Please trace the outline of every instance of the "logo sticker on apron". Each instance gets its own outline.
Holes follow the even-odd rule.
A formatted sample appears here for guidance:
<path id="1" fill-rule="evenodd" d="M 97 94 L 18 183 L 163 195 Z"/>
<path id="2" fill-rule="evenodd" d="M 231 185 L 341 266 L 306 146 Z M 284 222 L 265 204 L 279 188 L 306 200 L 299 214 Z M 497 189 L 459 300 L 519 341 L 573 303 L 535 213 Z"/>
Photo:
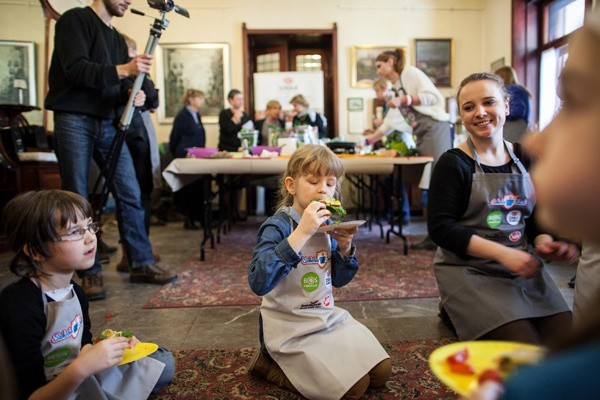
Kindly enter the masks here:
<path id="1" fill-rule="evenodd" d="M 319 276 L 315 273 L 313 272 L 309 272 L 302 276 L 301 284 L 303 289 L 309 292 L 316 290 L 319 285 L 320 281 Z"/>
<path id="2" fill-rule="evenodd" d="M 512 210 L 514 211 L 511 211 L 507 214 L 506 219 L 507 223 L 513 226 L 516 225 L 520 222 L 521 218 L 521 212 L 517 210 Z"/>
<path id="3" fill-rule="evenodd" d="M 522 235 L 521 231 L 513 231 L 509 236 L 509 240 L 513 242 L 517 242 L 521 239 Z"/>
<path id="4" fill-rule="evenodd" d="M 487 223 L 489 227 L 493 228 L 497 227 L 501 224 L 502 218 L 502 213 L 499 211 L 492 211 L 487 215 L 486 220 Z"/>
<path id="5" fill-rule="evenodd" d="M 44 357 L 44 367 L 53 367 L 58 365 L 62 363 L 70 357 L 72 351 L 68 348 L 60 348 L 53 351 Z"/>

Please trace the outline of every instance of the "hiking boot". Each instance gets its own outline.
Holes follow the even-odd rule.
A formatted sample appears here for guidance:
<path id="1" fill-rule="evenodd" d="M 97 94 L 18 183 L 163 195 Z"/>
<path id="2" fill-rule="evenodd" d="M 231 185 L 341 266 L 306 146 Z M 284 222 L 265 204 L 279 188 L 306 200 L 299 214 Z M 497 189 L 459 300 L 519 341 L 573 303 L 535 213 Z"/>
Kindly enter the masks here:
<path id="1" fill-rule="evenodd" d="M 260 348 L 255 351 L 253 356 L 246 369 L 246 373 L 265 379 L 272 365 L 272 361 L 267 356 L 263 354 Z"/>
<path id="2" fill-rule="evenodd" d="M 131 271 L 131 267 L 128 260 L 126 255 L 124 253 L 122 257 L 122 258 L 118 264 L 117 263 L 116 269 L 118 272 L 122 272 L 126 273 Z M 161 260 L 161 256 L 158 254 L 153 253 L 153 260 L 157 262 Z"/>
<path id="3" fill-rule="evenodd" d="M 103 281 L 102 273 L 101 272 L 91 275 L 84 275 L 81 279 L 81 285 L 85 293 L 88 300 L 90 301 L 104 299 L 106 296 L 106 292 L 104 288 Z"/>
<path id="4" fill-rule="evenodd" d="M 138 268 L 132 268 L 131 270 L 129 279 L 131 283 L 139 283 L 160 284 L 164 284 L 175 281 L 177 279 L 177 275 L 165 270 L 161 268 L 156 264 L 151 264 Z"/>
<path id="5" fill-rule="evenodd" d="M 98 250 L 100 253 L 111 254 L 117 251 L 117 247 L 115 246 L 110 246 L 105 242 L 101 239 L 99 239 L 98 242 Z"/>

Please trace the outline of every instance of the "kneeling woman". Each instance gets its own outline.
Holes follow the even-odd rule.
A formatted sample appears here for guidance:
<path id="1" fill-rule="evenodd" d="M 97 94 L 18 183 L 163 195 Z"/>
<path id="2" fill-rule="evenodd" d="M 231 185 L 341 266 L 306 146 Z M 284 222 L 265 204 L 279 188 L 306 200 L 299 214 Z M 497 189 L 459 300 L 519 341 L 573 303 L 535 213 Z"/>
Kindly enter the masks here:
<path id="1" fill-rule="evenodd" d="M 460 340 L 486 339 L 491 340 L 511 340 L 539 344 L 568 333 L 570 329 L 571 312 L 555 284 L 544 269 L 542 259 L 575 261 L 579 252 L 574 245 L 554 240 L 551 235 L 538 233 L 532 216 L 535 200 L 534 189 L 527 169 L 532 161 L 520 145 L 503 140 L 503 128 L 508 112 L 508 99 L 500 77 L 487 73 L 476 73 L 461 82 L 457 97 L 461 119 L 470 136 L 466 142 L 442 155 L 435 168 L 430 185 L 428 227 L 431 237 L 439 246 L 434 259 L 434 268 L 441 297 L 440 314 L 447 324 L 454 328 Z"/>

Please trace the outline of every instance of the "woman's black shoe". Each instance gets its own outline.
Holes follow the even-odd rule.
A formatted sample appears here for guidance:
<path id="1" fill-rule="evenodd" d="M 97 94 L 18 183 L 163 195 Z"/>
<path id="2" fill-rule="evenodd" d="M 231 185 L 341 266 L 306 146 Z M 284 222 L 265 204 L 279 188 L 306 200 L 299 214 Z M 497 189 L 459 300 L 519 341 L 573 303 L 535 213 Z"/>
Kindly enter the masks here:
<path id="1" fill-rule="evenodd" d="M 200 228 L 200 226 L 196 225 L 196 224 L 193 220 L 186 218 L 184 222 L 184 229 L 189 230 L 199 230 Z"/>

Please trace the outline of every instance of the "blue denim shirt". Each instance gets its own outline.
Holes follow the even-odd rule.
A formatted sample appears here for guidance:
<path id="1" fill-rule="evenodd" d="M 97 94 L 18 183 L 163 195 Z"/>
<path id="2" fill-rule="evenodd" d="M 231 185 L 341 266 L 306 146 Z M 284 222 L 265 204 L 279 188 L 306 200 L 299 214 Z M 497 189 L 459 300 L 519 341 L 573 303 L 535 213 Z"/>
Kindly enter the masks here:
<path id="1" fill-rule="evenodd" d="M 301 260 L 301 256 L 292 249 L 287 239 L 292 231 L 289 212 L 298 214 L 295 210 L 285 207 L 266 220 L 259 229 L 257 242 L 254 252 L 252 261 L 248 269 L 248 280 L 251 288 L 255 294 L 262 296 L 270 292 Z M 338 251 L 338 243 L 331 237 L 332 253 L 332 286 L 341 287 L 349 283 L 353 278 L 358 270 L 358 261 L 355 257 L 355 248 L 353 244 L 351 253 L 347 258 Z M 293 220 L 294 230 L 297 226 L 297 221 Z M 299 215 L 294 216 L 299 220 Z"/>

